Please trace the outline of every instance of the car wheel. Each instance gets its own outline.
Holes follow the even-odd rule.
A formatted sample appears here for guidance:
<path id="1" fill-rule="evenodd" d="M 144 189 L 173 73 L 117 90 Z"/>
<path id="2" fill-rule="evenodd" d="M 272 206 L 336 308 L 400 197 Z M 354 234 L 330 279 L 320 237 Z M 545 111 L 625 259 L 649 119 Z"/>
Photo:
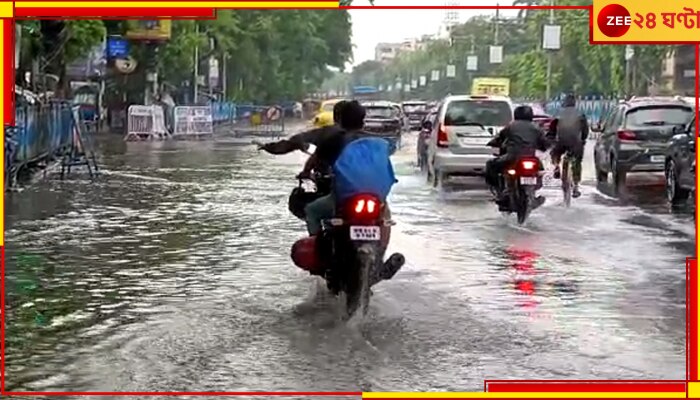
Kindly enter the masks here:
<path id="1" fill-rule="evenodd" d="M 620 194 L 624 189 L 626 182 L 626 176 L 627 172 L 620 166 L 619 166 L 615 157 L 611 156 L 611 167 L 613 182 L 613 188 L 615 194 Z"/>
<path id="2" fill-rule="evenodd" d="M 667 200 L 673 204 L 678 204 L 683 202 L 687 200 L 690 194 L 690 191 L 681 187 L 678 180 L 677 173 L 676 174 L 677 169 L 674 161 L 670 160 L 667 164 L 665 170 L 666 183 L 665 187 Z"/>
<path id="3" fill-rule="evenodd" d="M 599 166 L 597 151 L 594 155 L 594 159 L 596 176 L 597 182 L 602 183 L 603 183 L 607 182 L 608 178 L 608 172 L 602 170 Z"/>

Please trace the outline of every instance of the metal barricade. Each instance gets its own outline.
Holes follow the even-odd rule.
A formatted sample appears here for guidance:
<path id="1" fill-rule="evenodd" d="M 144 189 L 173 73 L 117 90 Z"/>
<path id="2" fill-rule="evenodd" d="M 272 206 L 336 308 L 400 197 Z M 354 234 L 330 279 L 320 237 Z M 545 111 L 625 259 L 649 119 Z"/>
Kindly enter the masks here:
<path id="1" fill-rule="evenodd" d="M 266 137 L 280 137 L 284 134 L 285 128 L 285 121 L 284 110 L 278 105 L 270 106 L 237 105 L 236 110 L 237 121 L 234 127 L 235 136 L 242 136 L 246 135 Z"/>
<path id="2" fill-rule="evenodd" d="M 229 102 L 213 102 L 211 103 L 213 122 L 215 125 L 233 123 L 236 118 L 236 104 Z"/>
<path id="3" fill-rule="evenodd" d="M 141 105 L 133 105 L 128 108 L 127 119 L 127 133 L 125 137 L 125 141 L 142 140 L 165 139 L 170 136 L 165 126 L 164 112 L 162 107 L 154 105 L 149 106 Z"/>
<path id="4" fill-rule="evenodd" d="M 173 137 L 180 139 L 197 138 L 213 135 L 213 118 L 211 106 L 177 106 L 174 111 L 174 120 Z"/>
<path id="5" fill-rule="evenodd" d="M 51 102 L 39 104 L 20 105 L 15 108 L 15 116 L 16 128 L 13 136 L 16 143 L 14 161 L 19 166 L 52 157 L 60 153 L 71 143 L 72 113 L 69 103 L 61 102 Z"/>

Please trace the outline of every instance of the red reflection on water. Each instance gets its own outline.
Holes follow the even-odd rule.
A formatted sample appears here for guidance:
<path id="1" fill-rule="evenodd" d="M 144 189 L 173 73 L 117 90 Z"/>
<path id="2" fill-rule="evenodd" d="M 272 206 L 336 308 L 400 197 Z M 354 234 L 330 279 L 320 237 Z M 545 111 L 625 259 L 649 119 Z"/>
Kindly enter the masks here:
<path id="1" fill-rule="evenodd" d="M 520 274 L 534 275 L 538 272 L 535 267 L 535 262 L 540 255 L 532 251 L 509 247 L 506 250 L 511 262 L 511 266 Z M 519 304 L 521 307 L 529 309 L 534 308 L 540 303 L 532 297 L 536 294 L 536 284 L 534 280 L 526 279 L 519 279 L 514 282 L 514 288 L 516 292 L 526 297 Z"/>

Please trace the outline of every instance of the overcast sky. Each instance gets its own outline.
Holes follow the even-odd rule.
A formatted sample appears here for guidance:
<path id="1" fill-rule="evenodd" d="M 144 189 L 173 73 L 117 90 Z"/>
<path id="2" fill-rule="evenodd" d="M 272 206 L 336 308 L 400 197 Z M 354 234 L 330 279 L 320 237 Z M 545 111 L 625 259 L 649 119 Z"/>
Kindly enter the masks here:
<path id="1" fill-rule="evenodd" d="M 375 9 L 349 10 L 352 20 L 352 28 L 354 49 L 353 66 L 374 58 L 375 46 L 381 42 L 398 42 L 411 38 L 417 38 L 426 34 L 437 34 L 445 17 L 446 9 L 423 10 L 397 9 L 383 10 Z M 375 5 L 397 6 L 406 5 L 445 5 L 448 0 L 375 0 Z M 498 4 L 507 5 L 512 5 L 512 0 L 453 0 L 457 5 L 494 5 Z M 482 14 L 495 14 L 495 10 L 459 10 L 459 21 L 463 22 L 472 16 Z M 353 5 L 369 5 L 369 0 L 354 0 Z M 501 11 L 501 15 L 517 15 L 517 10 Z"/>

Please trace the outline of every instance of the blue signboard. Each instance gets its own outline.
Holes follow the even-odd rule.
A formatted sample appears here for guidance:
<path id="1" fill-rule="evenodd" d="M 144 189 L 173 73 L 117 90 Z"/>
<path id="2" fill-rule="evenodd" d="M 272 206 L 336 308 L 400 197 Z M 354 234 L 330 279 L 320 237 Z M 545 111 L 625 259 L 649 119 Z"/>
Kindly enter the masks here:
<path id="1" fill-rule="evenodd" d="M 129 43 L 127 39 L 121 37 L 115 36 L 111 36 L 107 38 L 107 44 L 106 48 L 107 52 L 107 57 L 110 59 L 124 59 L 128 57 L 129 53 Z"/>
<path id="2" fill-rule="evenodd" d="M 361 94 L 373 94 L 377 93 L 377 89 L 375 87 L 371 86 L 354 86 L 352 90 L 354 94 L 358 95 Z"/>

